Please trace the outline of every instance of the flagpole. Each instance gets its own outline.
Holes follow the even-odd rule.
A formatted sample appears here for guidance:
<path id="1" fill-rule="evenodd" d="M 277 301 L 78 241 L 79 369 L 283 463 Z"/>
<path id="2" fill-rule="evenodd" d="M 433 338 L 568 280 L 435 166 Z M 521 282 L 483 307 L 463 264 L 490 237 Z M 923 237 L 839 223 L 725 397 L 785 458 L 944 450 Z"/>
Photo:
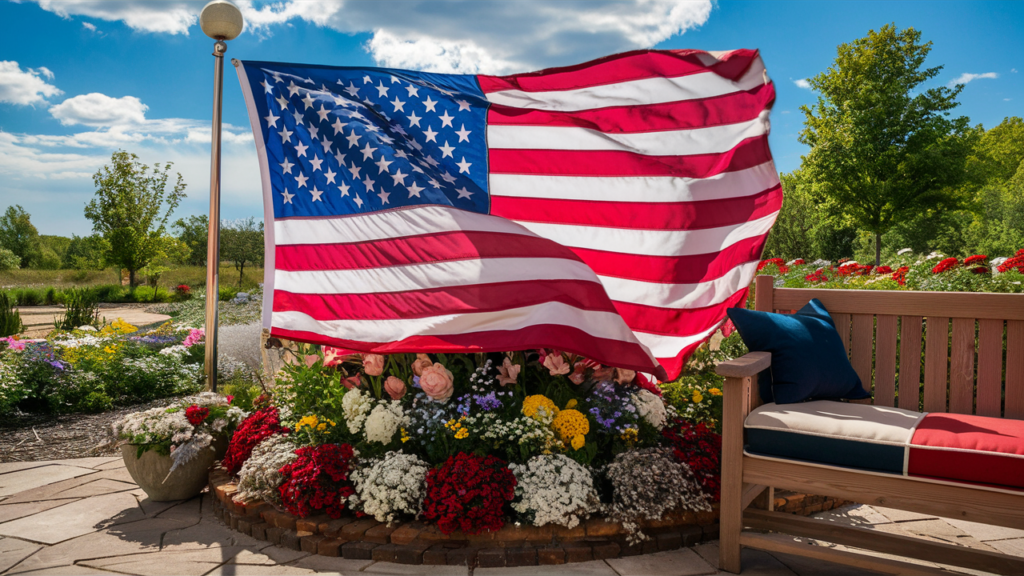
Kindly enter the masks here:
<path id="1" fill-rule="evenodd" d="M 241 33 L 244 23 L 239 9 L 225 0 L 215 0 L 205 6 L 200 16 L 200 26 L 206 35 L 216 40 L 213 55 L 215 59 L 211 149 L 210 207 L 208 231 L 206 288 L 205 337 L 205 372 L 208 386 L 211 391 L 217 391 L 217 364 L 219 281 L 219 238 L 222 111 L 223 61 L 227 47 L 225 40 L 232 40 Z"/>

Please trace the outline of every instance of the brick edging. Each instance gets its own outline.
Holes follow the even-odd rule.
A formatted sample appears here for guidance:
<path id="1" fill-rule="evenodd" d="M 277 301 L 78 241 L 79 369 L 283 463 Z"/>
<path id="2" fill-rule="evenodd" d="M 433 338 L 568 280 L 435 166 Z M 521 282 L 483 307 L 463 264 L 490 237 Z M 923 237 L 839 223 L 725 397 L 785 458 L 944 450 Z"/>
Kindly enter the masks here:
<path id="1" fill-rule="evenodd" d="M 671 514 L 659 521 L 643 523 L 643 529 L 651 538 L 640 544 L 628 545 L 622 525 L 594 516 L 574 529 L 548 525 L 541 527 L 506 525 L 501 531 L 472 535 L 458 533 L 443 535 L 435 526 L 416 521 L 407 521 L 388 526 L 368 517 L 360 518 L 352 516 L 335 519 L 322 515 L 301 519 L 276 509 L 266 503 L 247 503 L 234 501 L 237 486 L 223 469 L 214 468 L 209 475 L 209 489 L 214 498 L 215 514 L 234 530 L 287 548 L 328 556 L 419 565 L 465 565 L 488 567 L 547 565 L 622 557 L 678 549 L 718 538 L 718 504 L 712 512 Z"/>

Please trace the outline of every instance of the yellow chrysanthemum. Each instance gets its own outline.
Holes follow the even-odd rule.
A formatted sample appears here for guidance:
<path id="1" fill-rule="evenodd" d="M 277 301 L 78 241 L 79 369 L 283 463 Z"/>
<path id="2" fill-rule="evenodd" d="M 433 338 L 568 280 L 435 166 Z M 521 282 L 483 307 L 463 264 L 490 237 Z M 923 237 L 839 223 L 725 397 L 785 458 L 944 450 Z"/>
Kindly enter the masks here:
<path id="1" fill-rule="evenodd" d="M 721 390 L 718 388 L 711 388 L 707 391 L 713 396 L 721 396 L 722 394 Z"/>
<path id="2" fill-rule="evenodd" d="M 467 437 L 468 437 L 469 433 L 467 428 L 461 428 L 456 432 L 455 437 L 457 439 L 463 439 Z"/>
<path id="3" fill-rule="evenodd" d="M 695 391 L 692 396 L 692 400 L 694 403 L 698 403 L 702 402 L 704 398 L 702 394 L 698 391 Z"/>
<path id="4" fill-rule="evenodd" d="M 621 439 L 629 444 L 635 443 L 638 439 L 638 428 L 629 427 L 624 430 L 620 435 Z"/>
<path id="5" fill-rule="evenodd" d="M 544 410 L 550 416 L 559 414 L 559 410 L 552 400 L 543 395 L 532 395 L 524 399 L 522 411 L 525 416 L 539 419 L 538 410 Z"/>
<path id="6" fill-rule="evenodd" d="M 575 399 L 570 399 L 566 404 L 565 409 L 571 409 L 575 408 L 578 404 L 577 400 Z"/>
<path id="7" fill-rule="evenodd" d="M 582 435 L 577 435 L 571 440 L 571 445 L 574 450 L 578 450 L 585 445 L 585 437 Z"/>
<path id="8" fill-rule="evenodd" d="M 586 435 L 589 431 L 589 422 L 585 416 L 579 411 L 572 409 L 568 409 L 559 412 L 552 423 L 552 428 L 563 442 L 575 441 L 576 437 Z"/>

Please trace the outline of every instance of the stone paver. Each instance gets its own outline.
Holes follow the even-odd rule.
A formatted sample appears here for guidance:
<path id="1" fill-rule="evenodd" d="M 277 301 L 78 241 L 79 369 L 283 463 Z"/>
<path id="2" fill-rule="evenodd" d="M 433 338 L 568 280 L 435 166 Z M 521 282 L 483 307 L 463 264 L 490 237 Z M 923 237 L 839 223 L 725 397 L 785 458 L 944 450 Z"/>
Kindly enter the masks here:
<path id="1" fill-rule="evenodd" d="M 418 566 L 319 556 L 275 546 L 229 529 L 213 516 L 212 506 L 204 495 L 184 502 L 159 503 L 150 501 L 131 480 L 119 459 L 88 458 L 55 462 L 0 464 L 0 575 L 135 574 L 150 576 L 166 574 L 243 576 L 328 574 L 469 575 L 467 566 Z M 850 525 L 1024 556 L 1024 532 L 867 506 L 850 506 L 816 515 L 824 521 Z M 559 574 L 623 576 L 726 574 L 717 571 L 718 551 L 717 541 L 686 549 L 649 555 L 562 565 L 507 568 L 475 568 L 475 576 L 521 576 Z M 826 573 L 837 576 L 865 576 L 868 572 L 807 559 L 743 549 L 744 576 L 807 576 Z"/>

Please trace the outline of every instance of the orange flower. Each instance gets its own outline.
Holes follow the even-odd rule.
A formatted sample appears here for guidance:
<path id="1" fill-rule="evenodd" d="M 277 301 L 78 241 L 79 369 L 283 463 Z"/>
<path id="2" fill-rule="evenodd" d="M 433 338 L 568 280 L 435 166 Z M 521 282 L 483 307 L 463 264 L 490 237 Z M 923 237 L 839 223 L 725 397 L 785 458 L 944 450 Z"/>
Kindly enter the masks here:
<path id="1" fill-rule="evenodd" d="M 549 369 L 550 375 L 555 376 L 568 374 L 570 371 L 570 367 L 561 354 L 548 354 L 543 361 L 544 366 Z"/>
<path id="2" fill-rule="evenodd" d="M 424 369 L 428 368 L 433 365 L 428 355 L 424 354 L 417 354 L 417 358 L 412 364 L 412 368 L 414 375 L 421 376 Z"/>
<path id="3" fill-rule="evenodd" d="M 507 356 L 499 368 L 500 374 L 497 379 L 500 384 L 504 386 L 516 383 L 521 367 L 519 364 L 513 364 Z"/>
<path id="4" fill-rule="evenodd" d="M 363 366 L 365 374 L 372 376 L 378 376 L 383 373 L 384 365 L 384 356 L 377 354 L 363 354 Z"/>
<path id="5" fill-rule="evenodd" d="M 433 400 L 446 401 L 450 398 L 453 392 L 453 374 L 440 363 L 435 363 L 431 367 L 425 368 L 420 376 L 419 384 L 423 391 Z"/>

